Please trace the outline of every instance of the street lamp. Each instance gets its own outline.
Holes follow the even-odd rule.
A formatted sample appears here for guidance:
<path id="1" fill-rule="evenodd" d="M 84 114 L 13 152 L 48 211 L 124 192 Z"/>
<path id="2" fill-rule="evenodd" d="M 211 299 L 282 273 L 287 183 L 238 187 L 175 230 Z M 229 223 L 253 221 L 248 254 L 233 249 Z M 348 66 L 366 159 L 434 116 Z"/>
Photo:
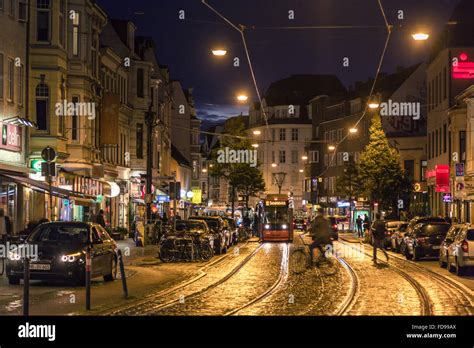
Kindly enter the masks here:
<path id="1" fill-rule="evenodd" d="M 237 96 L 237 100 L 241 102 L 244 102 L 248 100 L 248 96 L 243 94 Z"/>
<path id="2" fill-rule="evenodd" d="M 431 36 L 428 34 L 423 32 L 420 32 L 413 34 L 412 37 L 415 41 L 426 41 Z"/>
<path id="3" fill-rule="evenodd" d="M 331 151 L 333 151 L 337 148 L 333 145 L 329 145 L 331 146 L 328 146 L 328 150 Z"/>
<path id="4" fill-rule="evenodd" d="M 271 165 L 274 169 L 275 167 L 276 169 L 277 165 L 276 163 L 272 163 Z"/>
<path id="5" fill-rule="evenodd" d="M 259 144 L 255 143 L 256 144 L 252 144 L 252 147 L 257 148 L 259 147 Z"/>
<path id="6" fill-rule="evenodd" d="M 257 136 L 261 135 L 261 131 L 260 130 L 256 130 L 252 132 L 254 133 L 253 134 Z"/>
<path id="7" fill-rule="evenodd" d="M 348 131 L 352 134 L 354 134 L 358 132 L 358 129 L 354 128 L 352 128 Z"/>
<path id="8" fill-rule="evenodd" d="M 370 102 L 368 105 L 370 109 L 378 109 L 380 105 L 378 102 Z"/>
<path id="9" fill-rule="evenodd" d="M 304 170 L 302 169 L 299 170 L 300 173 L 304 173 Z"/>
<path id="10" fill-rule="evenodd" d="M 304 155 L 303 157 L 302 155 L 302 160 L 304 161 L 308 160 L 308 156 Z"/>
<path id="11" fill-rule="evenodd" d="M 227 51 L 222 49 L 215 49 L 211 51 L 214 56 L 225 56 L 227 53 Z"/>

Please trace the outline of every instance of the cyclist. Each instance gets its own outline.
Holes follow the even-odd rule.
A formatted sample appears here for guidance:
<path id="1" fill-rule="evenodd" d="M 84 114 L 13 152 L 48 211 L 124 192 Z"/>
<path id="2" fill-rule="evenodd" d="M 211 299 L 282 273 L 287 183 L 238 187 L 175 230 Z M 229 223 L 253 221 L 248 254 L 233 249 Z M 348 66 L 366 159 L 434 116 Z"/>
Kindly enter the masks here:
<path id="1" fill-rule="evenodd" d="M 311 225 L 311 235 L 313 242 L 310 246 L 310 251 L 311 259 L 313 263 L 315 262 L 314 249 L 319 249 L 323 258 L 326 258 L 326 252 L 325 247 L 328 245 L 332 245 L 331 234 L 330 229 L 331 229 L 329 220 L 324 217 L 324 209 L 318 208 L 318 213 Z"/>

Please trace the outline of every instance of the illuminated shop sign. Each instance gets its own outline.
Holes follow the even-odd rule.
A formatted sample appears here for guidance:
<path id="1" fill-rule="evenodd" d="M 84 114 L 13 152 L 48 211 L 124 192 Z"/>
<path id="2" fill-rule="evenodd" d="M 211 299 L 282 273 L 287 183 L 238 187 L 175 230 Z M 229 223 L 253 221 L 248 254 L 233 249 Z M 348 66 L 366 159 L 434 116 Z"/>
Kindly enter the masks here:
<path id="1" fill-rule="evenodd" d="M 8 150 L 10 151 L 21 152 L 21 147 L 22 141 L 21 137 L 22 135 L 21 128 L 17 126 L 10 124 L 0 123 L 2 131 L 2 139 L 0 145 L 0 149 Z"/>
<path id="2" fill-rule="evenodd" d="M 469 62 L 467 53 L 460 53 L 459 58 L 455 58 L 454 63 L 453 61 L 452 77 L 455 79 L 470 79 L 474 78 L 474 62 Z"/>
<path id="3" fill-rule="evenodd" d="M 435 167 L 436 177 L 436 192 L 443 192 L 445 193 L 450 192 L 449 185 L 449 181 L 450 167 L 447 165 L 438 165 Z"/>

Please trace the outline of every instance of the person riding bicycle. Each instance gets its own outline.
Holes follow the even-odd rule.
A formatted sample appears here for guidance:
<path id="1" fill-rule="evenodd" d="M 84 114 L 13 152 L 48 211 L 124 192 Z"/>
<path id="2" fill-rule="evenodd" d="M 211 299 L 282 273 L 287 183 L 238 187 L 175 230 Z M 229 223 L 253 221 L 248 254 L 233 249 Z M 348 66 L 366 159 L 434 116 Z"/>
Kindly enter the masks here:
<path id="1" fill-rule="evenodd" d="M 320 208 L 317 215 L 313 221 L 311 225 L 311 235 L 313 242 L 310 246 L 310 251 L 311 259 L 314 263 L 315 259 L 314 254 L 314 249 L 318 248 L 320 251 L 323 258 L 325 258 L 326 249 L 325 249 L 327 245 L 332 245 L 331 234 L 330 230 L 331 228 L 330 223 L 328 219 L 324 217 L 324 209 Z"/>

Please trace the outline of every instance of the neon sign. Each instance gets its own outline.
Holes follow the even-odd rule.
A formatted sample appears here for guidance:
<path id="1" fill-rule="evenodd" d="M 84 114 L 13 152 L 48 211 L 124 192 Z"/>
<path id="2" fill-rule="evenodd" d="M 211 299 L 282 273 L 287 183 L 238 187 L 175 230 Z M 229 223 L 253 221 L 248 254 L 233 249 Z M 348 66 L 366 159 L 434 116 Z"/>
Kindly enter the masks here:
<path id="1" fill-rule="evenodd" d="M 454 79 L 473 79 L 474 77 L 474 62 L 469 62 L 467 53 L 461 53 L 459 57 L 459 61 L 456 59 L 453 63 L 453 67 L 452 74 Z"/>

